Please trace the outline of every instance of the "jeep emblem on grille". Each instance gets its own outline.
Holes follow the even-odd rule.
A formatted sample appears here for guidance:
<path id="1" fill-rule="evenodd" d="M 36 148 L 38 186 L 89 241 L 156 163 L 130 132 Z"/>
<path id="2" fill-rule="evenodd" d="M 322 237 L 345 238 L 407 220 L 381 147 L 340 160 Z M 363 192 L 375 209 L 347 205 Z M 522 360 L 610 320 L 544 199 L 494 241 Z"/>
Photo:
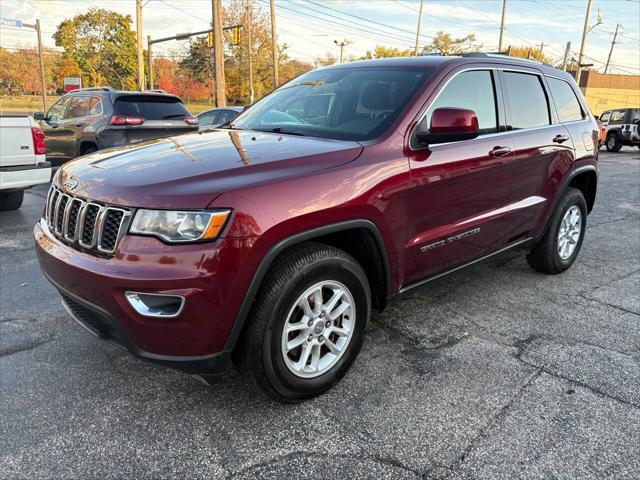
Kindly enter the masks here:
<path id="1" fill-rule="evenodd" d="M 63 188 L 64 186 L 67 190 L 72 191 L 78 186 L 78 181 L 76 177 L 72 175 L 67 175 L 63 182 Z"/>

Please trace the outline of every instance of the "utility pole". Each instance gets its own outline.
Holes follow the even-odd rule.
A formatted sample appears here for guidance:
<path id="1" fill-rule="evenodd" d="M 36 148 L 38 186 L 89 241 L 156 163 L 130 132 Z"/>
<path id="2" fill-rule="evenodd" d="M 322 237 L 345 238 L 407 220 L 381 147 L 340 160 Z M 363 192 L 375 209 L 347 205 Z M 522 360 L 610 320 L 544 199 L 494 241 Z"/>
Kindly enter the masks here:
<path id="1" fill-rule="evenodd" d="M 502 52 L 505 25 L 506 7 L 506 1 L 508 0 L 503 0 L 502 9 L 501 23 L 500 27 L 500 31 L 498 47 L 498 52 Z"/>
<path id="2" fill-rule="evenodd" d="M 273 77 L 274 89 L 279 86 L 278 63 L 278 50 L 277 46 L 276 25 L 275 4 L 275 0 L 270 0 L 271 31 L 272 43 L 272 53 L 273 73 Z"/>
<path id="3" fill-rule="evenodd" d="M 154 88 L 153 78 L 152 57 L 152 55 L 151 38 L 149 34 L 147 37 L 148 51 L 148 89 L 151 90 Z"/>
<path id="4" fill-rule="evenodd" d="M 38 45 L 39 59 L 39 64 L 41 83 L 41 92 L 44 112 L 48 111 L 47 110 L 47 96 L 46 91 L 47 87 L 45 78 L 42 47 L 40 23 L 39 19 L 36 19 L 35 27 L 37 34 Z"/>
<path id="5" fill-rule="evenodd" d="M 421 28 L 422 17 L 423 7 L 424 0 L 421 0 L 420 3 L 418 21 L 416 33 L 415 47 L 414 52 L 417 57 L 419 45 L 419 39 Z"/>
<path id="6" fill-rule="evenodd" d="M 248 53 L 249 73 L 248 77 L 249 85 L 249 104 L 253 104 L 254 100 L 253 75 L 252 45 L 252 28 L 251 30 L 252 12 L 250 4 L 246 10 L 246 18 L 245 23 L 247 27 L 247 49 Z"/>
<path id="7" fill-rule="evenodd" d="M 214 46 L 213 58 L 214 72 L 214 87 L 216 107 L 222 107 L 226 106 L 225 82 L 224 67 L 224 57 L 222 37 L 221 19 L 222 9 L 221 0 L 212 0 L 212 23 Z"/>
<path id="8" fill-rule="evenodd" d="M 562 67 L 563 71 L 567 71 L 567 64 L 570 51 L 571 44 L 570 40 L 569 42 L 567 42 L 565 51 L 563 61 Z"/>
<path id="9" fill-rule="evenodd" d="M 589 23 L 591 11 L 592 4 L 592 0 L 588 0 L 584 23 L 581 43 L 579 55 L 576 76 L 576 82 L 579 88 L 583 59 L 584 52 L 586 45 L 586 40 L 587 34 L 589 30 Z"/>
<path id="10" fill-rule="evenodd" d="M 617 24 L 613 39 L 611 45 L 610 51 L 608 57 L 605 67 L 604 72 L 606 74 L 608 70 L 614 46 L 616 42 L 617 37 L 619 28 L 622 25 L 618 24 Z"/>
<path id="11" fill-rule="evenodd" d="M 340 47 L 340 64 L 342 64 L 344 60 L 344 47 L 350 44 L 351 42 L 347 40 L 344 40 L 340 41 L 334 40 L 335 44 Z"/>
<path id="12" fill-rule="evenodd" d="M 142 0 L 136 0 L 136 29 L 137 51 L 138 84 L 138 90 L 144 91 L 145 87 L 144 70 L 143 44 L 142 29 Z"/>
<path id="13" fill-rule="evenodd" d="M 544 42 L 541 42 L 539 51 L 540 55 L 542 55 L 544 46 Z"/>

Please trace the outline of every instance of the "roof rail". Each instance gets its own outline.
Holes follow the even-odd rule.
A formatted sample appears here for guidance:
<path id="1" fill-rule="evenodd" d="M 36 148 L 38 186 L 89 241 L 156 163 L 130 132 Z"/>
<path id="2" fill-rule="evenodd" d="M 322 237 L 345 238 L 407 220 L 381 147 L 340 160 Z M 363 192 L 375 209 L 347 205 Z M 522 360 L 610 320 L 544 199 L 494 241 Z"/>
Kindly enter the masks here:
<path id="1" fill-rule="evenodd" d="M 504 58 L 510 58 L 516 60 L 525 62 L 529 62 L 537 64 L 542 64 L 544 63 L 534 59 L 527 59 L 525 58 L 512 56 L 507 53 L 509 52 L 471 52 L 467 53 L 464 53 L 459 56 L 466 57 L 489 58 L 501 57 Z"/>
<path id="2" fill-rule="evenodd" d="M 112 92 L 116 90 L 109 86 L 97 86 L 95 87 L 89 87 L 78 89 L 73 90 L 69 93 L 76 91 L 107 91 Z"/>

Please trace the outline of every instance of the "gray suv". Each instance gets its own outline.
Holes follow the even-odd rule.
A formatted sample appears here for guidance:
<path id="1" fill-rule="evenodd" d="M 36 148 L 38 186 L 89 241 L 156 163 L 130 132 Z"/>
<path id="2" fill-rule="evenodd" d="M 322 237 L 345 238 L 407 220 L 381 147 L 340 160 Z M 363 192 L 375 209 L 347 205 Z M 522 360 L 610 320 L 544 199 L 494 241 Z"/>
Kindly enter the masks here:
<path id="1" fill-rule="evenodd" d="M 47 113 L 38 112 L 33 115 L 44 131 L 47 147 L 47 159 L 58 164 L 70 159 L 101 149 L 132 144 L 156 138 L 171 136 L 198 130 L 198 119 L 192 115 L 177 96 L 160 91 L 117 91 L 110 87 L 94 87 L 73 91 L 61 97 L 49 109 Z"/>

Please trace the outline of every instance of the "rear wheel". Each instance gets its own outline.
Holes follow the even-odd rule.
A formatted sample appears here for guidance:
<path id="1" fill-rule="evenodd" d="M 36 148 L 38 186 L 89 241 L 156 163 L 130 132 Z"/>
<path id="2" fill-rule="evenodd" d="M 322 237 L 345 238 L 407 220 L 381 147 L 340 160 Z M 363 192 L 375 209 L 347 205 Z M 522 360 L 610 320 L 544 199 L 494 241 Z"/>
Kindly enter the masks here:
<path id="1" fill-rule="evenodd" d="M 622 144 L 619 142 L 618 137 L 616 133 L 611 133 L 607 138 L 606 143 L 606 147 L 607 151 L 611 152 L 615 152 L 619 151 L 622 147 Z"/>
<path id="2" fill-rule="evenodd" d="M 527 260 L 530 266 L 536 270 L 551 274 L 558 274 L 569 268 L 576 259 L 581 247 L 586 229 L 587 207 L 583 194 L 579 189 L 569 188 L 553 215 L 548 230 L 540 242 L 531 251 L 527 256 Z"/>
<path id="3" fill-rule="evenodd" d="M 5 192 L 0 192 L 0 210 L 3 211 L 15 210 L 20 208 L 23 202 L 24 196 L 24 190 L 19 190 L 15 191 Z"/>
<path id="4" fill-rule="evenodd" d="M 326 245 L 309 243 L 294 248 L 276 262 L 263 284 L 234 357 L 239 370 L 270 397 L 277 401 L 291 403 L 317 396 L 332 387 L 348 370 L 360 350 L 371 304 L 369 284 L 365 273 L 355 259 L 343 251 Z"/>

